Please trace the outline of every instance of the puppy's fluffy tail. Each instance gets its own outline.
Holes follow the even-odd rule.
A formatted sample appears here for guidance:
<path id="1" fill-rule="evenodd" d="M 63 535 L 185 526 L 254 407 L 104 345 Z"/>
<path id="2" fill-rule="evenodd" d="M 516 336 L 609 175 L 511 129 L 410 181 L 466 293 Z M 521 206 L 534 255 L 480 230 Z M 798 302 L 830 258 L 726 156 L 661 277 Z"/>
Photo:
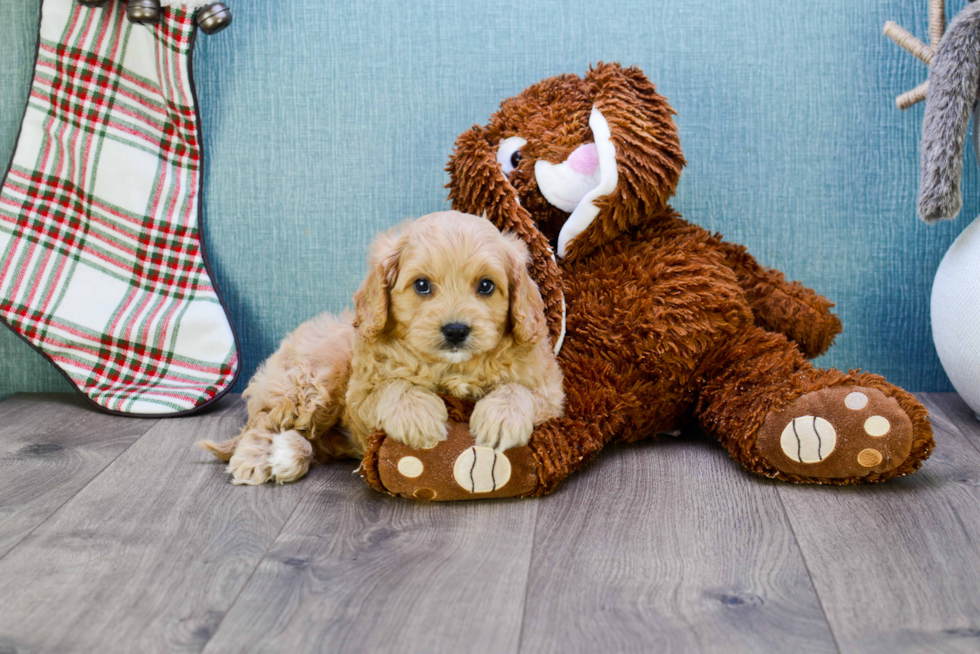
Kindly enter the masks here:
<path id="1" fill-rule="evenodd" d="M 216 443 L 210 440 L 198 441 L 195 445 L 211 453 L 220 460 L 226 462 L 230 460 L 241 437 L 236 437 L 220 443 Z"/>

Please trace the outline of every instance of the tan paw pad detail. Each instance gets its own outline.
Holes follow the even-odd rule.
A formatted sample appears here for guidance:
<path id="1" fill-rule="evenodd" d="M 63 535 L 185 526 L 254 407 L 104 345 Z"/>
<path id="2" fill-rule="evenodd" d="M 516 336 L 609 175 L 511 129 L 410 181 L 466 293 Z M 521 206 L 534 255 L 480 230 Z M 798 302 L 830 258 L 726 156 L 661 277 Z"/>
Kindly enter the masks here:
<path id="1" fill-rule="evenodd" d="M 831 424 L 826 420 L 820 417 L 807 415 L 792 420 L 784 429 L 781 435 L 780 445 L 785 455 L 794 461 L 800 463 L 817 463 L 826 459 L 833 451 L 837 441 L 836 432 Z"/>
<path id="2" fill-rule="evenodd" d="M 883 459 L 882 453 L 874 449 L 869 448 L 863 450 L 858 454 L 857 459 L 858 463 L 863 467 L 870 468 L 880 464 Z"/>
<path id="3" fill-rule="evenodd" d="M 511 474 L 511 466 L 507 456 L 491 448 L 479 446 L 474 446 L 465 450 L 457 457 L 453 469 L 454 479 L 460 487 L 472 493 L 489 493 L 507 484 Z"/>
<path id="4" fill-rule="evenodd" d="M 886 435 L 889 431 L 891 426 L 888 420 L 881 416 L 875 415 L 868 418 L 864 424 L 864 429 L 867 434 L 873 437 L 880 437 Z"/>
<path id="5" fill-rule="evenodd" d="M 414 456 L 406 456 L 398 460 L 397 469 L 400 474 L 408 478 L 415 478 L 420 476 L 424 470 L 424 466 L 421 460 Z"/>

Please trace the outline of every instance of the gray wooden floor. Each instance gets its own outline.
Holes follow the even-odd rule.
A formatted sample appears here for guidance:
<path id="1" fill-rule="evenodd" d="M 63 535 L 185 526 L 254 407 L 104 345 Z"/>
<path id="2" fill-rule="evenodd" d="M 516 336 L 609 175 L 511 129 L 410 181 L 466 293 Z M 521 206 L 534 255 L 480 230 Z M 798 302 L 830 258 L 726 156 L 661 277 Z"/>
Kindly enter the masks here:
<path id="1" fill-rule="evenodd" d="M 716 444 L 699 437 L 668 438 L 611 450 L 553 496 L 539 499 L 428 505 L 380 496 L 353 474 L 353 461 L 318 467 L 301 483 L 282 487 L 234 488 L 220 465 L 190 446 L 197 440 L 232 436 L 245 416 L 240 398 L 229 399 L 205 416 L 168 420 L 124 419 L 97 414 L 72 395 L 22 395 L 0 402 L 0 652 L 306 652 L 616 652 L 634 651 L 813 652 L 980 651 L 980 425 L 955 395 L 926 394 L 939 446 L 921 473 L 883 485 L 851 488 L 798 487 L 759 479 L 741 471 Z"/>

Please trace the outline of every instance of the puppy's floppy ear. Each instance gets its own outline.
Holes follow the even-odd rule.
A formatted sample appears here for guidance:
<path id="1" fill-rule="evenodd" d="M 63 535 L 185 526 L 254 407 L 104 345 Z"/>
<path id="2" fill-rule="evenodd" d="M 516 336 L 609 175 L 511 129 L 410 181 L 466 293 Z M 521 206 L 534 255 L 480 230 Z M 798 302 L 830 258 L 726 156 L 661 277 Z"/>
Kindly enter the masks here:
<path id="1" fill-rule="evenodd" d="M 389 290 L 397 278 L 401 253 L 407 240 L 402 229 L 396 228 L 388 232 L 378 235 L 372 244 L 368 262 L 368 275 L 354 297 L 356 316 L 354 325 L 359 336 L 366 339 L 373 339 L 383 330 L 387 322 L 389 303 Z"/>
<path id="2" fill-rule="evenodd" d="M 509 318 L 513 334 L 519 343 L 533 345 L 548 334 L 544 303 L 538 288 L 528 271 L 530 256 L 527 248 L 520 238 L 511 234 L 506 234 L 507 246 L 507 268 L 509 292 Z"/>

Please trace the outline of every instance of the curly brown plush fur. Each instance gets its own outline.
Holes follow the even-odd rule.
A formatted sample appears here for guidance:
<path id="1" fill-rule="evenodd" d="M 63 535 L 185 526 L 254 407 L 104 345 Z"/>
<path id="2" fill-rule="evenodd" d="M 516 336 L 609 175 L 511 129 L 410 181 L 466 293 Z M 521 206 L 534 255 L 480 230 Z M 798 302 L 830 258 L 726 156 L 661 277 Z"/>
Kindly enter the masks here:
<path id="1" fill-rule="evenodd" d="M 553 339 L 561 333 L 562 300 L 565 308 L 565 333 L 559 361 L 565 374 L 566 414 L 535 429 L 530 445 L 538 468 L 539 484 L 530 494 L 548 493 L 609 443 L 639 440 L 694 423 L 716 437 L 738 462 L 753 472 L 794 482 L 846 484 L 879 481 L 916 471 L 934 444 L 926 410 L 910 394 L 869 373 L 816 369 L 806 360 L 827 350 L 841 327 L 829 301 L 774 270 L 761 267 L 746 250 L 681 219 L 668 204 L 685 163 L 669 104 L 638 69 L 599 63 L 583 78 L 568 74 L 548 79 L 503 102 L 486 127 L 475 126 L 460 136 L 448 167 L 450 196 L 455 209 L 488 217 L 497 227 L 519 233 L 529 244 L 534 262 L 531 270 L 545 298 Z M 542 190 L 538 166 L 559 166 L 584 144 L 599 143 L 604 122 L 615 150 L 615 188 L 592 202 L 598 212 L 585 229 L 568 241 L 564 257 L 553 258 L 553 245 L 562 243 L 562 229 L 577 216 L 556 207 Z M 509 174 L 497 162 L 497 145 L 511 136 L 526 140 Z M 375 487 L 384 488 L 372 466 L 378 458 L 371 453 L 365 462 L 365 476 Z"/>

